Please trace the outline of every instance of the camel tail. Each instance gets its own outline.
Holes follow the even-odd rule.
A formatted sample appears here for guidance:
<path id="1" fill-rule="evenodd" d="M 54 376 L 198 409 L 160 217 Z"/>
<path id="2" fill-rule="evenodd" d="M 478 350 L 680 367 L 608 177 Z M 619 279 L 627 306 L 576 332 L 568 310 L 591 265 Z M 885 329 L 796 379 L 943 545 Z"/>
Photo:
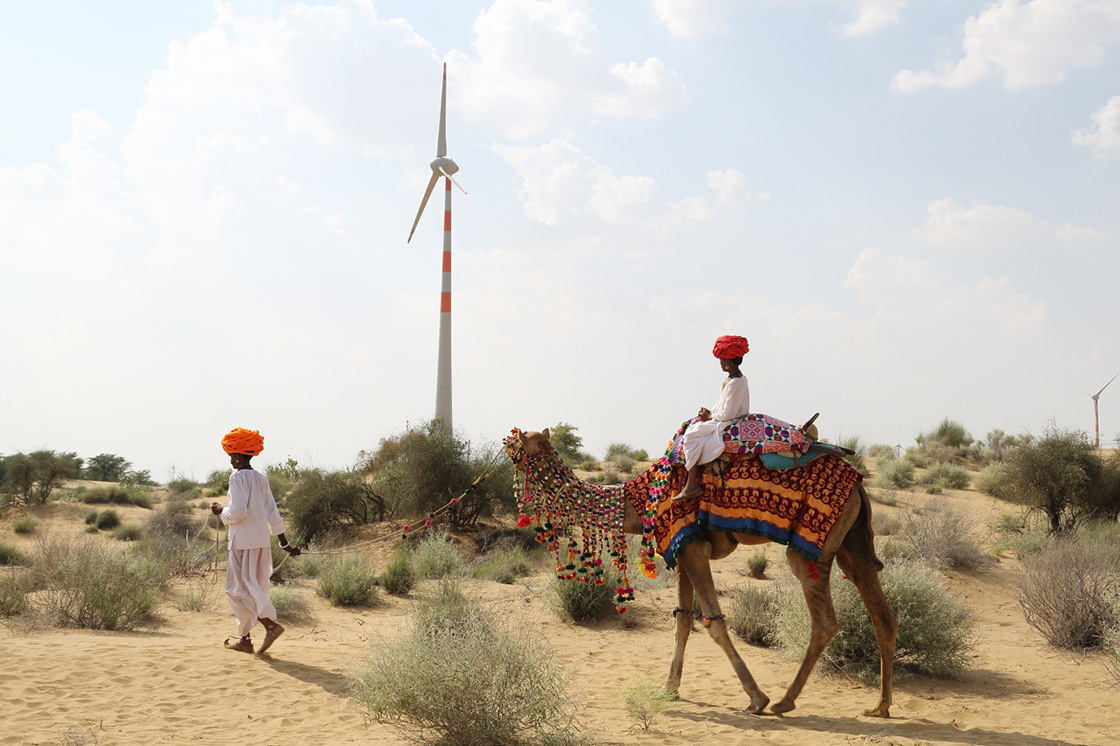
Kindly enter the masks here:
<path id="1" fill-rule="evenodd" d="M 870 497 L 861 479 L 855 486 L 859 493 L 861 503 L 860 516 L 851 531 L 864 532 L 866 536 L 866 540 L 870 557 L 878 570 L 882 571 L 884 565 L 875 552 L 874 532 L 872 525 L 872 510 Z"/>

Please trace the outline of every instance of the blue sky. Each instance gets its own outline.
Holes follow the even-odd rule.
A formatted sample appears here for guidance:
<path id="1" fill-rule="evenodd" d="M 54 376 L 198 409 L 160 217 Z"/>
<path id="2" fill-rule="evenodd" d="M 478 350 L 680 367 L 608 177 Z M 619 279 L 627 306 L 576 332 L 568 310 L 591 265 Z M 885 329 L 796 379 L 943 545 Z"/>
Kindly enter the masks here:
<path id="1" fill-rule="evenodd" d="M 824 435 L 858 434 L 868 443 L 904 444 L 948 415 L 982 438 L 991 429 L 1038 432 L 1046 423 L 1092 431 L 1092 393 L 1120 370 L 1114 323 L 1120 313 L 1120 3 L 1089 0 L 626 0 L 613 2 L 498 0 L 489 4 L 345 0 L 335 3 L 232 2 L 4 4 L 0 19 L 0 318 L 4 318 L 0 452 L 45 448 L 123 455 L 161 480 L 173 471 L 201 478 L 226 464 L 217 442 L 234 425 L 260 429 L 266 437 L 265 463 L 286 458 L 337 468 L 434 411 L 442 215 L 433 199 L 410 245 L 405 243 L 435 155 L 441 63 L 448 64 L 448 143 L 468 195 L 453 195 L 454 425 L 466 437 L 497 441 L 510 429 L 575 424 L 593 453 L 618 440 L 658 453 L 680 421 L 716 399 L 721 374 L 709 350 L 720 333 L 745 335 L 753 409 L 798 423 L 819 410 Z M 1120 430 L 1120 388 L 1101 395 L 1101 436 L 1110 445 Z"/>

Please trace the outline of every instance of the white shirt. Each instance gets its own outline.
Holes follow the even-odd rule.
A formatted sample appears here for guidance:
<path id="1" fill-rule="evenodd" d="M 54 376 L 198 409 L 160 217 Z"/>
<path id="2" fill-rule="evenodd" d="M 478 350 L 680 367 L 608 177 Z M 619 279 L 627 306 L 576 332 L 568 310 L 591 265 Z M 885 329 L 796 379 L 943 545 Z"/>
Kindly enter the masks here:
<path id="1" fill-rule="evenodd" d="M 270 547 L 270 536 L 285 533 L 285 528 L 273 497 L 267 477 L 263 474 L 250 468 L 234 470 L 230 478 L 229 489 L 229 505 L 222 510 L 221 519 L 229 528 L 229 550 L 239 550 Z"/>
<path id="2" fill-rule="evenodd" d="M 721 393 L 711 410 L 711 419 L 718 422 L 726 422 L 738 419 L 750 413 L 750 399 L 748 383 L 745 375 L 735 378 L 726 378 L 721 387 Z"/>

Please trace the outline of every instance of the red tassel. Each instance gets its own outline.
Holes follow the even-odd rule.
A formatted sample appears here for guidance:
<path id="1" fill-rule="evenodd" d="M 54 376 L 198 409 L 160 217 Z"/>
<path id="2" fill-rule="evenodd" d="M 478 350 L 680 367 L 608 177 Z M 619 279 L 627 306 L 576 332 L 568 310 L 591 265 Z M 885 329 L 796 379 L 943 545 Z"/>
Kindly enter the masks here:
<path id="1" fill-rule="evenodd" d="M 819 572 L 816 566 L 815 562 L 810 561 L 808 564 L 808 576 L 810 580 L 814 581 L 818 581 L 820 577 Z"/>

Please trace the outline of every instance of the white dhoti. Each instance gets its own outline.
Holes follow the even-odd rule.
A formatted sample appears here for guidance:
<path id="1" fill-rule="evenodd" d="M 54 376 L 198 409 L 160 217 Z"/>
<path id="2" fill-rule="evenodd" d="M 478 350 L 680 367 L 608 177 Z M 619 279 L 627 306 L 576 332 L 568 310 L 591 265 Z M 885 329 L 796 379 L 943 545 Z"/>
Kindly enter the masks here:
<path id="1" fill-rule="evenodd" d="M 688 427 L 683 436 L 682 445 L 684 453 L 686 469 L 691 469 L 695 466 L 708 463 L 718 458 L 724 452 L 725 446 L 723 438 L 723 432 L 729 423 L 709 420 L 694 422 Z"/>
<path id="2" fill-rule="evenodd" d="M 277 612 L 270 599 L 270 577 L 273 570 L 271 548 L 255 548 L 240 550 L 234 549 L 229 552 L 227 567 L 225 588 L 229 604 L 236 618 L 238 634 L 243 637 L 249 636 L 251 629 L 260 618 L 277 619 Z"/>

